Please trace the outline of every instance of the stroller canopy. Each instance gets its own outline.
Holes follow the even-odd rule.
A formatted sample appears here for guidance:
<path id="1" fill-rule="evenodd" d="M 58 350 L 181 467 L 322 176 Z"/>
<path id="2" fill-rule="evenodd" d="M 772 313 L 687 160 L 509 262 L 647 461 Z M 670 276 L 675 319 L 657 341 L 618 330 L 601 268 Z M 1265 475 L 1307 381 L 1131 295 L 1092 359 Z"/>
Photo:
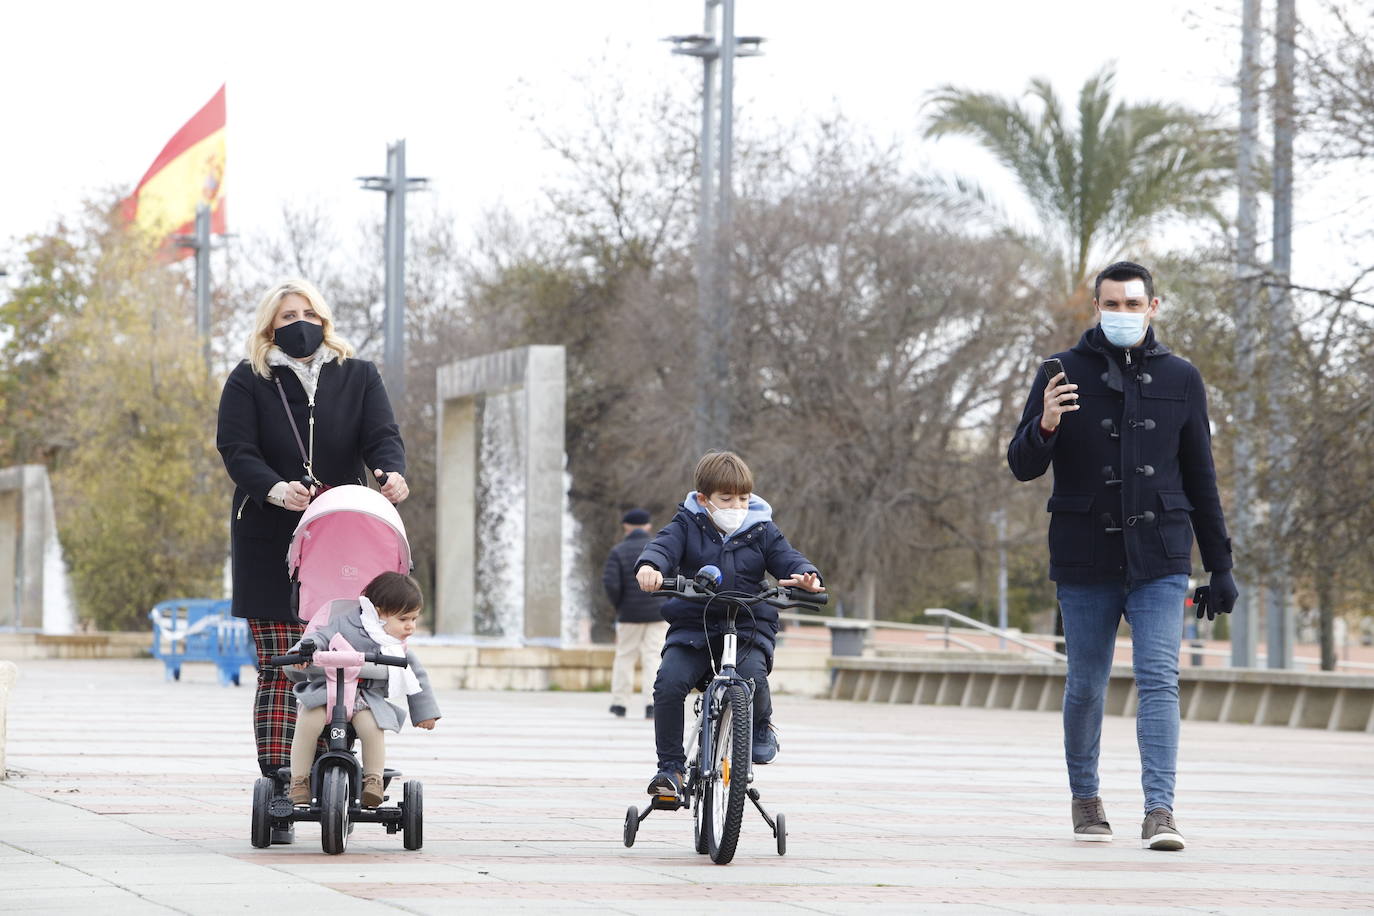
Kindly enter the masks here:
<path id="1" fill-rule="evenodd" d="M 316 498 L 304 512 L 294 532 L 287 554 L 288 573 L 298 588 L 297 613 L 307 623 L 325 603 L 340 598 L 356 599 L 372 578 L 383 572 L 410 573 L 411 555 L 402 520 L 393 505 L 377 491 L 361 485 L 345 485 L 329 489 Z"/>

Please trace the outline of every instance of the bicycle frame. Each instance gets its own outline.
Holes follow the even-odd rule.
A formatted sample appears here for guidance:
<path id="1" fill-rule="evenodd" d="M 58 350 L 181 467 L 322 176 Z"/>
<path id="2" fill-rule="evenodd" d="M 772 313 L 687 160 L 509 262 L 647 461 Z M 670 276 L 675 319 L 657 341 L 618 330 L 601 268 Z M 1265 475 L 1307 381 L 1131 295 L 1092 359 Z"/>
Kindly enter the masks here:
<path id="1" fill-rule="evenodd" d="M 694 762 L 698 780 L 704 780 L 714 776 L 709 764 L 713 759 L 713 739 L 711 726 L 726 688 L 730 683 L 739 683 L 748 690 L 750 716 L 752 721 L 754 690 L 753 681 L 736 674 L 738 634 L 735 623 L 739 605 L 735 600 L 725 598 L 730 604 L 726 616 L 726 627 L 723 639 L 721 664 L 699 699 L 700 707 L 697 720 L 686 755 L 690 768 Z M 746 780 L 751 783 L 754 778 L 752 763 Z M 689 786 L 694 782 L 689 777 Z M 684 792 L 690 797 L 692 792 Z"/>

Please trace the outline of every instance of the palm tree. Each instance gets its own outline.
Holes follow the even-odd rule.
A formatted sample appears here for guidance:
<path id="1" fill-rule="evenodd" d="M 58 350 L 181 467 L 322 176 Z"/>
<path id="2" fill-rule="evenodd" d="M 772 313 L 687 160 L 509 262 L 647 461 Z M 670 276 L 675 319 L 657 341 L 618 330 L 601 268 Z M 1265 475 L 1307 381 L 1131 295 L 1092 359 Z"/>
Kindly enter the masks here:
<path id="1" fill-rule="evenodd" d="M 1131 104 L 1112 100 L 1114 69 L 1109 64 L 1085 82 L 1079 94 L 1077 125 L 1066 123 L 1064 108 L 1046 79 L 1032 79 L 1026 93 L 1034 103 L 945 85 L 931 92 L 925 134 L 929 139 L 950 134 L 969 135 L 1013 173 L 1051 238 L 1067 306 L 1078 307 L 1088 302 L 1085 286 L 1090 270 L 1119 252 L 1146 239 L 1150 231 L 1170 219 L 1205 216 L 1224 221 L 1215 199 L 1229 184 L 1236 156 L 1231 132 L 1213 125 L 1204 115 L 1182 106 L 1151 103 Z"/>

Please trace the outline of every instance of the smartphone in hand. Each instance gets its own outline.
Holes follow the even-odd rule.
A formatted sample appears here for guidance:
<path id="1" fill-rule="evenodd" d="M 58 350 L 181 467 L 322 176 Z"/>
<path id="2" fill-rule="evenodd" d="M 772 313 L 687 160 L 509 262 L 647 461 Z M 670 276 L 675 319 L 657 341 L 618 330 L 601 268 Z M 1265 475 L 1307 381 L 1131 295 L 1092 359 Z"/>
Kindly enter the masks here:
<path id="1" fill-rule="evenodd" d="M 1046 376 L 1047 386 L 1057 376 L 1065 372 L 1061 359 L 1055 358 L 1049 358 L 1044 361 L 1042 368 Z M 1076 391 L 1069 394 L 1073 399 L 1072 403 L 1076 403 L 1078 399 Z M 1062 385 L 1069 384 L 1070 380 L 1066 376 L 1058 384 Z"/>

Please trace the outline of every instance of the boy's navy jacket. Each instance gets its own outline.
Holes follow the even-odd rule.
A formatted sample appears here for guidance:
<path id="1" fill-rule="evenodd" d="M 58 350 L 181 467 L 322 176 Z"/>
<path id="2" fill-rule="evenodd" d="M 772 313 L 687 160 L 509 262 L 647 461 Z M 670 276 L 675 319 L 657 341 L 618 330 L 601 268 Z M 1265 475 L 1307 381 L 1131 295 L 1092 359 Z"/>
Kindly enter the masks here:
<path id="1" fill-rule="evenodd" d="M 771 506 L 756 494 L 750 497 L 746 519 L 736 531 L 724 538 L 693 491 L 688 494 L 673 518 L 643 550 L 634 568 L 649 564 L 667 576 L 680 574 L 691 578 L 702 566 L 715 565 L 722 571 L 722 589 L 754 594 L 764 589 L 765 573 L 779 579 L 819 570 L 791 546 L 772 520 Z M 670 627 L 664 644 L 705 648 L 708 637 L 720 637 L 724 631 L 723 615 L 708 611 L 703 626 L 703 606 L 672 597 L 663 601 L 662 612 Z M 742 612 L 736 619 L 737 632 L 746 643 L 751 633 L 771 660 L 779 623 L 777 608 L 761 603 L 753 608 L 754 618 Z"/>
<path id="2" fill-rule="evenodd" d="M 1047 440 L 1042 434 L 1043 395 L 1048 380 L 1042 367 L 1038 373 L 1006 457 L 1016 479 L 1035 480 L 1053 464 L 1053 490 L 1049 502 L 1050 579 L 1063 583 L 1086 583 L 1127 579 L 1133 581 L 1190 573 L 1194 530 L 1206 570 L 1231 570 L 1232 556 L 1216 483 L 1204 384 L 1198 369 L 1156 341 L 1152 327 L 1141 345 L 1128 351 L 1109 344 L 1099 327 L 1092 328 L 1069 351 L 1059 354 L 1069 383 L 1078 385 L 1080 410 L 1063 414 L 1060 425 Z"/>

